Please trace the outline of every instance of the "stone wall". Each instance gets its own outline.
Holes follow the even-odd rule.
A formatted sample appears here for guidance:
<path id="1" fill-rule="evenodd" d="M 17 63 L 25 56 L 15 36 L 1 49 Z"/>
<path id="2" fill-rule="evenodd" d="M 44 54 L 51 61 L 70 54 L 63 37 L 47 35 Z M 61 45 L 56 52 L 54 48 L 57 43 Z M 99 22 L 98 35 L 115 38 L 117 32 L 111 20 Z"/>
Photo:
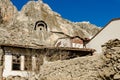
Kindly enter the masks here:
<path id="1" fill-rule="evenodd" d="M 47 80 L 102 80 L 100 76 L 99 69 L 100 65 L 101 67 L 103 63 L 103 59 L 102 61 L 100 56 L 96 56 L 96 55 L 94 56 L 89 56 L 76 58 L 68 60 L 58 61 L 52 62 L 45 64 L 42 65 L 40 70 L 40 74 L 37 76 L 39 76 L 38 79 Z"/>
<path id="2" fill-rule="evenodd" d="M 77 58 L 73 59 L 60 61 L 56 61 L 51 63 L 44 64 L 41 66 L 40 73 L 38 76 L 38 79 L 47 80 L 120 80 L 120 40 L 116 39 L 112 40 L 111 40 L 106 43 L 102 46 L 103 48 L 103 54 L 101 55 L 97 55 L 82 57 Z"/>
<path id="3" fill-rule="evenodd" d="M 109 80 L 107 79 L 112 80 L 120 80 L 120 40 L 118 39 L 113 39 L 115 40 L 110 40 L 102 46 L 103 48 L 103 55 L 104 53 L 103 57 L 104 63 L 101 67 L 101 68 L 102 76 L 101 74 L 102 78 Z"/>

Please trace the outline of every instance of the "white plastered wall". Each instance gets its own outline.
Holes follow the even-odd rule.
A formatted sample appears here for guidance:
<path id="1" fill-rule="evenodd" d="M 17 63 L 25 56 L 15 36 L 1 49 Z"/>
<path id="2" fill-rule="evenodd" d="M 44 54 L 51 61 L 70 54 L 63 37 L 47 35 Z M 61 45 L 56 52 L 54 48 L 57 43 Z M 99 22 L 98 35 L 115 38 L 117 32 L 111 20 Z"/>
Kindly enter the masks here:
<path id="1" fill-rule="evenodd" d="M 83 44 L 73 43 L 72 42 L 72 47 L 77 48 L 83 48 Z"/>
<path id="2" fill-rule="evenodd" d="M 29 71 L 25 71 L 24 68 L 24 56 L 21 56 L 21 67 L 20 65 L 21 69 L 22 70 L 15 70 L 17 71 L 13 70 L 12 69 L 12 55 L 10 53 L 8 54 L 9 53 L 5 54 L 4 62 L 5 60 L 4 64 L 3 75 L 3 77 L 14 76 L 16 76 L 29 77 L 30 74 Z M 35 57 L 33 55 L 32 60 L 36 60 L 35 59 Z M 36 61 L 32 61 L 34 62 Z M 33 64 L 33 63 L 32 62 L 32 64 Z M 34 69 L 34 66 L 33 67 Z"/>
<path id="3" fill-rule="evenodd" d="M 112 39 L 116 39 L 116 38 L 120 39 L 120 20 L 115 20 L 111 22 L 101 31 L 101 32 L 90 41 L 87 45 L 88 48 L 91 48 L 96 49 L 97 53 L 101 53 L 102 51 L 101 45 L 102 45 L 108 41 Z"/>

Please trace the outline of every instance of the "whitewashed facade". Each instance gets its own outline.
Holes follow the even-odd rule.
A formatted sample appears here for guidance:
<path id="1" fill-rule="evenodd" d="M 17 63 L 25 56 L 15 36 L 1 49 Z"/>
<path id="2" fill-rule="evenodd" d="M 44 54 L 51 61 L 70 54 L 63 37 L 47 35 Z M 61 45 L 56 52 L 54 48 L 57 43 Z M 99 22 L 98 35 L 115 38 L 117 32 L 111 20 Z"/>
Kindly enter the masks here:
<path id="1" fill-rule="evenodd" d="M 120 18 L 116 18 L 118 19 L 114 19 L 109 22 L 97 35 L 92 38 L 90 42 L 86 45 L 88 49 L 89 48 L 92 48 L 96 50 L 98 52 L 96 53 L 101 53 L 102 51 L 101 45 L 102 45 L 111 39 L 117 39 L 115 38 L 120 39 Z"/>
<path id="2" fill-rule="evenodd" d="M 69 38 L 62 38 L 64 39 L 60 39 L 56 42 L 55 47 L 68 47 L 79 48 L 83 48 L 83 41 L 78 38 L 71 39 Z"/>
<path id="3" fill-rule="evenodd" d="M 29 76 L 34 74 L 36 69 L 38 71 L 39 71 L 39 67 L 42 62 L 39 61 L 41 61 L 41 57 L 36 54 L 40 53 L 39 55 L 41 55 L 40 51 L 39 53 L 38 50 L 36 53 L 36 50 L 31 48 L 25 48 L 24 46 L 22 47 L 18 46 L 14 46 L 14 47 L 11 45 L 2 45 L 2 46 L 4 57 L 3 62 L 4 60 L 3 64 L 4 68 L 3 66 L 3 75 L 2 73 L 3 77 L 14 76 L 16 76 L 29 77 Z M 35 63 L 38 62 L 40 63 Z"/>
<path id="4" fill-rule="evenodd" d="M 77 48 L 83 48 L 83 44 L 76 43 L 72 43 L 72 47 Z"/>
<path id="5" fill-rule="evenodd" d="M 24 55 L 20 56 L 21 61 L 20 62 L 20 70 L 14 70 L 12 69 L 13 65 L 12 62 L 13 58 L 12 60 L 12 54 L 11 53 L 7 53 L 6 55 L 5 53 L 4 60 L 4 64 L 3 77 L 13 76 L 17 76 L 28 77 L 29 76 L 28 72 L 29 74 L 29 71 L 25 70 L 25 57 L 23 56 Z M 34 63 L 35 65 L 35 58 L 34 55 L 32 58 L 32 62 L 31 62 L 33 66 L 32 65 L 33 70 L 35 68 Z"/>

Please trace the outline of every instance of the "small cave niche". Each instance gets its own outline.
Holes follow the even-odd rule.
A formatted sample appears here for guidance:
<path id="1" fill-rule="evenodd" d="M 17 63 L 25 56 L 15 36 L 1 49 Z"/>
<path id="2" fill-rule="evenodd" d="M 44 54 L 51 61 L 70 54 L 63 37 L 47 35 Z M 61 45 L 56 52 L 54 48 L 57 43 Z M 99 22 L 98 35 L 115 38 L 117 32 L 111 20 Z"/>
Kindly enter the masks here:
<path id="1" fill-rule="evenodd" d="M 34 30 L 35 30 L 39 29 L 40 31 L 45 30 L 47 31 L 47 25 L 44 21 L 40 20 L 42 21 L 37 21 L 35 24 Z"/>

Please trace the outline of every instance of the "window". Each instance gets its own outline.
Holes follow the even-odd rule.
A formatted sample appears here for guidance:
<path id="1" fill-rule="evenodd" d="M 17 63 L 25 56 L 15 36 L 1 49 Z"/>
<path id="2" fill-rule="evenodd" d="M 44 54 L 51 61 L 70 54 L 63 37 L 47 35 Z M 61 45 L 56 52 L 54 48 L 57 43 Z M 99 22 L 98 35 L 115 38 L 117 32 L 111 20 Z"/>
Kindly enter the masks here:
<path id="1" fill-rule="evenodd" d="M 24 55 L 24 59 L 22 59 L 20 53 L 19 55 L 17 54 L 13 54 L 12 57 L 12 70 L 26 70 L 32 70 L 32 56 L 28 55 Z M 22 69 L 21 68 L 21 66 L 24 66 L 24 68 Z"/>
<path id="2" fill-rule="evenodd" d="M 20 70 L 20 68 L 21 56 L 19 55 L 14 54 L 12 57 L 12 70 Z"/>

